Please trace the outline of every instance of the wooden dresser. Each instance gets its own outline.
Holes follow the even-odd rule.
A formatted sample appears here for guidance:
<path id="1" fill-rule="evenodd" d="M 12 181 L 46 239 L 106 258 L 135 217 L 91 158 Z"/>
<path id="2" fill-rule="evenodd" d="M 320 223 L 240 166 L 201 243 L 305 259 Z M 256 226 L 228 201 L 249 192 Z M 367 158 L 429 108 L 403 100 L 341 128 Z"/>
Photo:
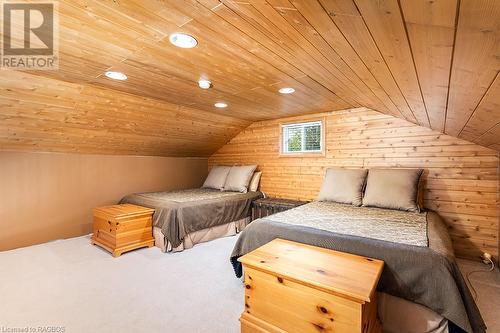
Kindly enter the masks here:
<path id="1" fill-rule="evenodd" d="M 124 252 L 143 247 L 152 247 L 154 243 L 152 232 L 152 217 L 154 209 L 144 207 L 130 204 L 124 204 L 120 205 L 115 205 L 96 208 L 93 211 L 93 235 L 91 239 L 92 244 L 98 245 L 111 252 L 114 257 L 118 257 Z"/>
<path id="2" fill-rule="evenodd" d="M 273 214 L 291 209 L 307 203 L 307 201 L 300 201 L 287 199 L 275 198 L 268 198 L 255 199 L 252 204 L 252 221 L 256 219 L 268 216 Z"/>
<path id="3" fill-rule="evenodd" d="M 274 240 L 238 259 L 244 265 L 245 281 L 245 309 L 240 318 L 242 332 L 281 332 L 314 333 L 323 332 L 346 333 L 381 333 L 381 325 L 377 318 L 376 287 L 384 265 L 383 261 L 279 239 Z"/>

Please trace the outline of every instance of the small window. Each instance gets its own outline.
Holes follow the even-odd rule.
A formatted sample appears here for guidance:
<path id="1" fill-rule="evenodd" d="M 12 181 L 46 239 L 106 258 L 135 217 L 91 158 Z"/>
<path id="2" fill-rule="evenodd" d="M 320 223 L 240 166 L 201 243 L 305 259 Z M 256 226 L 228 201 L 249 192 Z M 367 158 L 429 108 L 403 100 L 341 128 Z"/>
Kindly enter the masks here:
<path id="1" fill-rule="evenodd" d="M 323 150 L 323 145 L 322 140 L 323 136 L 322 129 L 322 121 L 312 121 L 314 122 L 309 122 L 289 124 L 282 125 L 282 154 L 307 153 L 321 153 Z"/>

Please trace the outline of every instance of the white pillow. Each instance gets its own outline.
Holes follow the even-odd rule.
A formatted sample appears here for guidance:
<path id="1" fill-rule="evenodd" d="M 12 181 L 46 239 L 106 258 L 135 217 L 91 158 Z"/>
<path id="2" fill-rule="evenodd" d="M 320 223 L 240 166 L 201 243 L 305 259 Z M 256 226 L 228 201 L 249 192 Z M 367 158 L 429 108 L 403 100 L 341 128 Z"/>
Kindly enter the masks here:
<path id="1" fill-rule="evenodd" d="M 259 172 L 255 172 L 253 175 L 249 185 L 248 190 L 252 192 L 258 191 L 260 181 L 262 173 L 260 170 Z"/>
<path id="2" fill-rule="evenodd" d="M 214 166 L 211 170 L 204 183 L 202 187 L 205 188 L 212 188 L 220 190 L 222 190 L 226 181 L 228 175 L 231 168 L 232 167 L 226 166 Z"/>
<path id="3" fill-rule="evenodd" d="M 233 191 L 245 193 L 248 191 L 248 186 L 255 170 L 257 166 L 255 165 L 251 165 L 247 166 L 235 166 L 231 167 L 227 176 L 226 181 L 224 185 L 224 191 Z"/>

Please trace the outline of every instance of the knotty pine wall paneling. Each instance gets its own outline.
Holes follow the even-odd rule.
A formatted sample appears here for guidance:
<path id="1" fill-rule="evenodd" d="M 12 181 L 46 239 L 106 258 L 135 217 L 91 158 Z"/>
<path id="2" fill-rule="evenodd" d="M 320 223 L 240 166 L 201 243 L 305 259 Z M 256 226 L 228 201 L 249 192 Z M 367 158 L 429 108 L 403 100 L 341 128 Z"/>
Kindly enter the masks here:
<path id="1" fill-rule="evenodd" d="M 440 213 L 449 228 L 457 256 L 477 259 L 482 251 L 488 251 L 498 258 L 499 190 L 499 157 L 496 151 L 419 126 L 398 118 L 382 114 L 366 108 L 359 108 L 297 117 L 256 122 L 238 135 L 209 158 L 209 166 L 220 164 L 238 164 L 257 163 L 262 173 L 261 189 L 269 196 L 310 200 L 316 199 L 326 168 L 333 166 L 367 168 L 425 168 L 424 180 L 426 185 L 425 206 Z M 280 156 L 280 123 L 298 120 L 316 119 L 325 116 L 326 156 L 314 156 L 286 157 Z"/>

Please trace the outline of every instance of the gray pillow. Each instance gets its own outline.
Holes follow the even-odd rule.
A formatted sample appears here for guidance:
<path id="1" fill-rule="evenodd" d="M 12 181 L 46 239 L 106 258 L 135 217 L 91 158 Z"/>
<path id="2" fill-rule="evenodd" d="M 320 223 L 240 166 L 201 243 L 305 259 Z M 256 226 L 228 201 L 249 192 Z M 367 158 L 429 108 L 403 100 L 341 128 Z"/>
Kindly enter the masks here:
<path id="1" fill-rule="evenodd" d="M 248 186 L 255 170 L 258 165 L 251 165 L 247 166 L 233 166 L 229 171 L 226 181 L 224 185 L 224 191 L 233 191 L 246 193 L 248 190 Z"/>
<path id="2" fill-rule="evenodd" d="M 214 166 L 211 170 L 204 183 L 202 187 L 205 188 L 212 188 L 222 190 L 226 181 L 226 179 L 228 175 L 231 168 L 232 167 L 226 166 Z"/>
<path id="3" fill-rule="evenodd" d="M 361 206 L 362 202 L 363 190 L 368 169 L 352 169 L 330 168 L 327 171 L 319 194 L 318 201 L 331 201 L 341 203 L 351 204 L 357 206 Z"/>
<path id="4" fill-rule="evenodd" d="M 423 170 L 421 169 L 370 169 L 368 175 L 365 193 L 363 200 L 363 206 L 367 206 L 392 209 L 415 212 L 419 212 L 420 208 L 418 202 L 419 183 Z"/>

